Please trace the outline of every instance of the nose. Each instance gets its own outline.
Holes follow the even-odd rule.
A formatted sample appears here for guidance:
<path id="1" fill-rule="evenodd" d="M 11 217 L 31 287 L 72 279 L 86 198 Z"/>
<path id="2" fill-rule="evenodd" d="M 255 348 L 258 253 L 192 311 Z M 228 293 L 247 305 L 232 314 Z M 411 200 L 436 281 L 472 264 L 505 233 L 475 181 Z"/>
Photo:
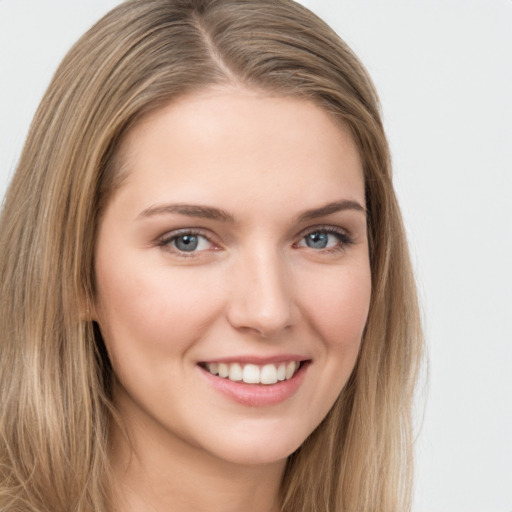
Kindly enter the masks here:
<path id="1" fill-rule="evenodd" d="M 275 337 L 296 323 L 298 315 L 298 309 L 293 299 L 293 284 L 290 272 L 283 258 L 274 250 L 267 250 L 242 258 L 238 261 L 231 277 L 231 283 L 232 291 L 227 314 L 229 323 L 236 329 L 256 333 L 260 336 L 266 338 Z"/>

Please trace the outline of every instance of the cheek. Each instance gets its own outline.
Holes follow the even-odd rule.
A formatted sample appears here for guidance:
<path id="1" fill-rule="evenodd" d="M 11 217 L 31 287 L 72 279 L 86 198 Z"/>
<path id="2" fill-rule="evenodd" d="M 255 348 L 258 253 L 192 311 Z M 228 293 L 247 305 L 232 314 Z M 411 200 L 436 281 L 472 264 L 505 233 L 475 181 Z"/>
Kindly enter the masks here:
<path id="1" fill-rule="evenodd" d="M 315 285 L 309 287 L 309 292 L 306 297 L 308 304 L 304 309 L 309 311 L 310 321 L 329 349 L 347 351 L 354 347 L 357 352 L 366 322 L 369 310 L 371 291 L 371 281 L 369 265 L 362 265 L 357 267 L 335 269 L 321 278 L 316 275 Z"/>
<path id="2" fill-rule="evenodd" d="M 308 324 L 313 331 L 314 338 L 320 341 L 316 346 L 316 351 L 313 358 L 314 362 L 309 371 L 316 384 L 311 390 L 306 402 L 311 404 L 311 414 L 309 418 L 309 428 L 311 432 L 327 414 L 332 407 L 348 380 L 354 368 L 359 351 L 369 309 L 371 290 L 370 270 L 366 265 L 334 268 L 324 273 L 317 272 L 314 284 L 307 287 L 308 293 L 303 294 L 303 310 L 308 316 Z"/>
<path id="3" fill-rule="evenodd" d="M 212 300 L 215 291 L 203 283 L 211 283 L 211 279 L 201 278 L 200 273 L 173 272 L 168 269 L 148 268 L 133 262 L 117 262 L 116 266 L 108 262 L 103 266 L 101 259 L 97 264 L 98 286 L 99 323 L 108 350 L 114 362 L 130 356 L 145 359 L 185 352 L 195 340 L 200 337 L 203 327 L 209 323 L 211 318 L 215 317 L 219 301 Z"/>

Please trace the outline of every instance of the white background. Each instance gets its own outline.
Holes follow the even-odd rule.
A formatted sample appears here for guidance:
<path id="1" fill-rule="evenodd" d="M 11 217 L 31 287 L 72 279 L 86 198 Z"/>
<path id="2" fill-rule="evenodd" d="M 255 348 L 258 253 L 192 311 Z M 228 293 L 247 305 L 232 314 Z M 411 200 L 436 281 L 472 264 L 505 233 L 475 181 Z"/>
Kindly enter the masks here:
<path id="1" fill-rule="evenodd" d="M 396 186 L 402 204 L 418 279 L 429 352 L 429 381 L 418 401 L 417 479 L 414 512 L 512 512 L 512 0 L 386 0 L 303 0 L 304 4 L 328 21 L 359 55 L 374 78 L 382 100 L 384 117 L 393 155 Z M 57 64 L 78 36 L 118 1 L 112 0 L 0 0 L 0 198 L 15 166 L 32 115 Z"/>

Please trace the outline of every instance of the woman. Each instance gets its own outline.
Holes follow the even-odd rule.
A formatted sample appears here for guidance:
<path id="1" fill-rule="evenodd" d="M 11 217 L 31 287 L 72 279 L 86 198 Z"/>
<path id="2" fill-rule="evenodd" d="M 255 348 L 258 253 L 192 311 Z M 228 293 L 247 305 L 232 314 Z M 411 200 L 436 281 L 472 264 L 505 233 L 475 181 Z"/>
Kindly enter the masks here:
<path id="1" fill-rule="evenodd" d="M 411 467 L 410 409 L 421 341 L 414 285 L 400 216 L 392 186 L 388 150 L 373 86 L 360 62 L 330 28 L 304 8 L 290 1 L 188 0 L 130 0 L 109 13 L 78 41 L 60 65 L 35 117 L 18 168 L 7 195 L 1 221 L 2 398 L 0 507 L 4 510 L 70 511 L 157 510 L 380 511 L 409 510 Z"/>

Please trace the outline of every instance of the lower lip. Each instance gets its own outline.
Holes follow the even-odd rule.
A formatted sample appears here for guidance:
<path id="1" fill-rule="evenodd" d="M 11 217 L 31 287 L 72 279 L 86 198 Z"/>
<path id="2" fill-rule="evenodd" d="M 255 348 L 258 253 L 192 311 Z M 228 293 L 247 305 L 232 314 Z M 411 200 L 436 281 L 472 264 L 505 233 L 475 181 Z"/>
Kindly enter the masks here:
<path id="1" fill-rule="evenodd" d="M 264 384 L 247 384 L 242 381 L 236 382 L 226 378 L 222 378 L 214 375 L 199 366 L 197 367 L 209 382 L 215 389 L 235 402 L 248 406 L 255 407 L 264 407 L 278 404 L 283 402 L 295 394 L 302 382 L 306 373 L 309 362 L 303 362 L 297 371 L 291 379 L 268 385 Z"/>

